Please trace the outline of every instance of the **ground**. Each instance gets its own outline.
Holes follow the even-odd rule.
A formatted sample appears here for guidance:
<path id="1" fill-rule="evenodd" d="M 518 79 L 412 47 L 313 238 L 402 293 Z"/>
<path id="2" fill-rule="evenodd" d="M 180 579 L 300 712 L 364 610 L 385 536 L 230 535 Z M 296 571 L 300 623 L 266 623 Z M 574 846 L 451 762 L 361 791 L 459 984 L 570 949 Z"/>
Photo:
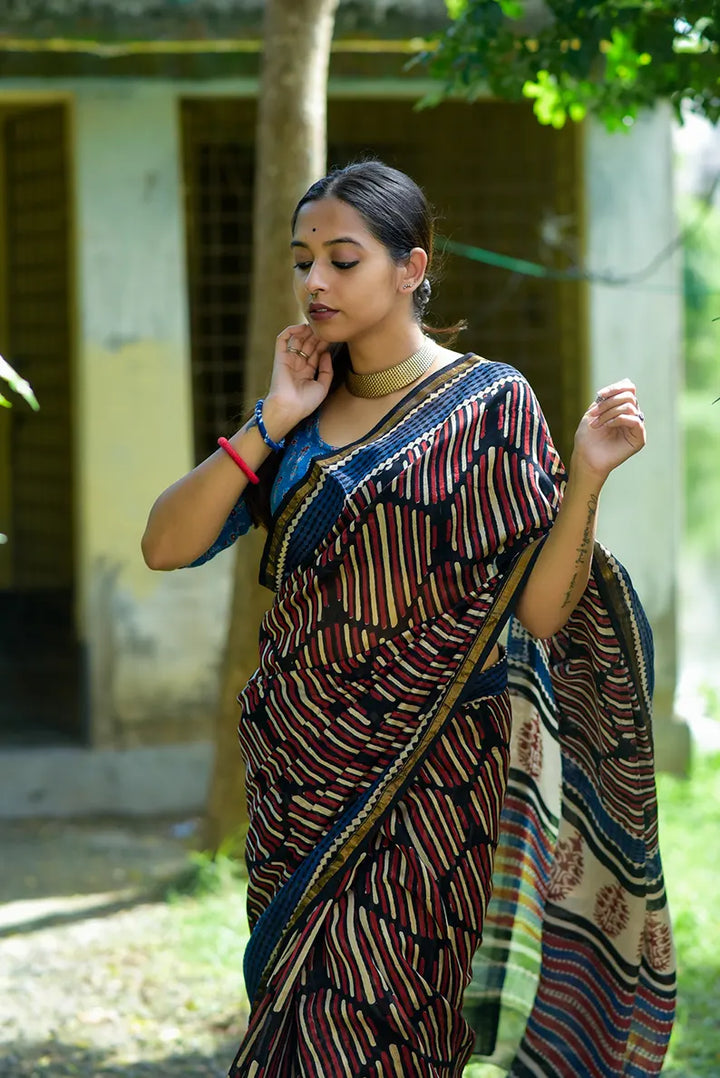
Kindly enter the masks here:
<path id="1" fill-rule="evenodd" d="M 243 881 L 231 873 L 228 861 L 213 865 L 203 858 L 187 861 L 197 821 L 0 822 L 1 873 L 0 890 L 0 1078 L 224 1078 L 247 1022 L 248 1007 L 242 984 L 242 956 L 247 937 Z M 717 837 L 720 826 L 720 753 L 696 753 L 691 780 L 659 775 L 660 831 L 678 954 L 680 978 L 678 1017 L 663 1077 L 669 1078 L 718 1078 L 720 1074 L 720 923 L 717 917 Z M 497 1078 L 497 1069 L 472 1064 L 465 1078 Z M 720 728 L 720 705 L 711 720 Z"/>
<path id="2" fill-rule="evenodd" d="M 181 834 L 193 828 L 161 821 L 139 825 L 123 822 L 46 823 L 0 823 L 3 870 L 0 886 L 0 1078 L 74 1077 L 102 1078 L 219 1078 L 226 1075 L 246 1023 L 247 1007 L 242 988 L 241 955 L 246 936 L 242 891 L 236 883 L 221 896 L 206 895 L 202 903 L 180 897 L 168 901 L 165 881 L 187 870 L 187 847 Z"/>

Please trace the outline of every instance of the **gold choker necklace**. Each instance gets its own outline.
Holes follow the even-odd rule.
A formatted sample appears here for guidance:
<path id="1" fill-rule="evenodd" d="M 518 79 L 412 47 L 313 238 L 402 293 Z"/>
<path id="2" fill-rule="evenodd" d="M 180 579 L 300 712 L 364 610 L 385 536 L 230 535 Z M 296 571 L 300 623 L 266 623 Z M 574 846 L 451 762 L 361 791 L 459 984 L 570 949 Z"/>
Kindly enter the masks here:
<path id="1" fill-rule="evenodd" d="M 346 377 L 347 388 L 353 396 L 365 398 L 379 398 L 404 388 L 416 380 L 429 369 L 436 355 L 436 344 L 430 339 L 426 337 L 421 348 L 399 363 L 384 370 L 361 374 L 355 372 L 349 367 Z"/>

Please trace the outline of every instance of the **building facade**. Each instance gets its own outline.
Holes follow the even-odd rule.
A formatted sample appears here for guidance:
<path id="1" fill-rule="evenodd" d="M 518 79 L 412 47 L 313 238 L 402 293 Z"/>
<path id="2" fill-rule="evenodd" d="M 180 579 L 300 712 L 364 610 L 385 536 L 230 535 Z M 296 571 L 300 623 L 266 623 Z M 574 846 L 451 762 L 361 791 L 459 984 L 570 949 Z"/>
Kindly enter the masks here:
<path id="1" fill-rule="evenodd" d="M 0 15 L 0 349 L 33 384 L 42 408 L 36 416 L 17 407 L 0 415 L 0 525 L 10 540 L 0 551 L 0 632 L 3 644 L 0 740 L 0 812 L 10 815 L 197 810 L 203 803 L 212 750 L 212 728 L 234 555 L 229 551 L 202 568 L 165 574 L 147 570 L 138 547 L 148 510 L 158 493 L 214 448 L 216 438 L 245 410 L 242 373 L 253 229 L 251 212 L 261 5 L 171 4 L 159 25 L 151 4 L 134 4 L 132 15 L 98 2 L 97 17 L 79 24 L 71 0 L 64 15 L 36 0 L 26 27 L 19 16 Z M 592 123 L 560 131 L 539 127 L 527 106 L 489 100 L 415 109 L 428 85 L 421 69 L 403 70 L 416 38 L 442 24 L 441 2 L 348 3 L 338 15 L 328 94 L 329 164 L 374 154 L 409 172 L 423 185 L 439 213 L 439 233 L 452 241 L 560 270 L 589 267 L 590 281 L 527 275 L 448 252 L 431 311 L 437 325 L 465 317 L 470 324 L 458 347 L 512 363 L 529 376 L 566 458 L 575 426 L 597 387 L 625 375 L 637 382 L 648 425 L 649 447 L 612 477 L 603 495 L 599 536 L 628 566 L 653 624 L 657 651 L 656 736 L 660 765 L 682 767 L 687 757 L 686 730 L 673 716 L 676 664 L 675 572 L 681 499 L 677 402 L 681 365 L 682 281 L 677 254 L 658 259 L 651 273 L 642 272 L 675 237 L 669 116 L 663 108 L 641 118 L 627 135 L 609 135 Z"/>

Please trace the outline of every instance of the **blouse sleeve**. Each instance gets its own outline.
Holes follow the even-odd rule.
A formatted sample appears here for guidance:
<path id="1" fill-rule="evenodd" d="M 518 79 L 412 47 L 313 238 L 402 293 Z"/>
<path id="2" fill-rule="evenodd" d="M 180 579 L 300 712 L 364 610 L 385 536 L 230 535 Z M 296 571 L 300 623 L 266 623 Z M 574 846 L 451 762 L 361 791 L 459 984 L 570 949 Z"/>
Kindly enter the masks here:
<path id="1" fill-rule="evenodd" d="M 501 572 L 529 542 L 542 538 L 548 533 L 559 511 L 566 477 L 562 463 L 553 442 L 539 403 L 527 380 L 513 367 L 497 365 L 495 384 L 481 411 L 476 475 L 477 495 L 483 510 L 476 527 L 479 556 L 485 561 L 492 556 L 497 570 Z"/>
<path id="2" fill-rule="evenodd" d="M 190 568 L 199 566 L 212 559 L 221 551 L 229 547 L 242 535 L 247 533 L 252 526 L 252 519 L 243 497 L 241 497 L 232 509 L 217 538 L 205 553 L 201 555 L 185 567 Z"/>

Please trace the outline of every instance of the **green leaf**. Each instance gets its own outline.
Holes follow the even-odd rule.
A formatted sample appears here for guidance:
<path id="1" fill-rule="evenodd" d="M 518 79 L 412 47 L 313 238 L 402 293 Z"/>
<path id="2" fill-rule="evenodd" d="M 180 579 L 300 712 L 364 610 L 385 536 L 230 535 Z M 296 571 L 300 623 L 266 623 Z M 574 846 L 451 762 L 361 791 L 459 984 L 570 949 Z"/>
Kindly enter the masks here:
<path id="1" fill-rule="evenodd" d="M 447 10 L 450 18 L 457 21 L 464 13 L 467 9 L 469 0 L 445 0 Z"/>
<path id="2" fill-rule="evenodd" d="M 441 88 L 429 92 L 425 95 L 416 103 L 414 107 L 416 111 L 421 111 L 427 108 L 435 107 L 441 103 L 445 96 L 445 88 Z"/>
<path id="3" fill-rule="evenodd" d="M 524 3 L 519 0 L 498 0 L 503 13 L 506 17 L 515 20 L 521 19 L 525 13 Z"/>
<path id="4" fill-rule="evenodd" d="M 609 130 L 626 131 L 636 114 L 662 100 L 669 100 L 679 118 L 686 110 L 720 124 L 720 99 L 717 60 L 720 49 L 720 21 L 715 14 L 719 0 L 686 0 L 674 5 L 665 0 L 593 0 L 592 4 L 551 2 L 547 6 L 553 18 L 522 32 L 513 20 L 530 7 L 524 0 L 445 0 L 451 19 L 438 40 L 433 59 L 424 59 L 443 99 L 454 96 L 472 102 L 481 86 L 502 100 L 517 100 L 521 95 L 534 101 L 536 115 L 544 123 L 557 124 L 568 117 L 575 122 L 588 115 L 596 116 Z M 546 79 L 554 77 L 560 90 L 554 98 Z"/>
<path id="5" fill-rule="evenodd" d="M 0 378 L 3 378 L 9 385 L 12 390 L 25 399 L 34 411 L 39 411 L 39 404 L 31 387 L 28 382 L 19 375 L 0 354 Z M 1 399 L 3 406 L 11 407 L 10 402 L 3 397 Z"/>

